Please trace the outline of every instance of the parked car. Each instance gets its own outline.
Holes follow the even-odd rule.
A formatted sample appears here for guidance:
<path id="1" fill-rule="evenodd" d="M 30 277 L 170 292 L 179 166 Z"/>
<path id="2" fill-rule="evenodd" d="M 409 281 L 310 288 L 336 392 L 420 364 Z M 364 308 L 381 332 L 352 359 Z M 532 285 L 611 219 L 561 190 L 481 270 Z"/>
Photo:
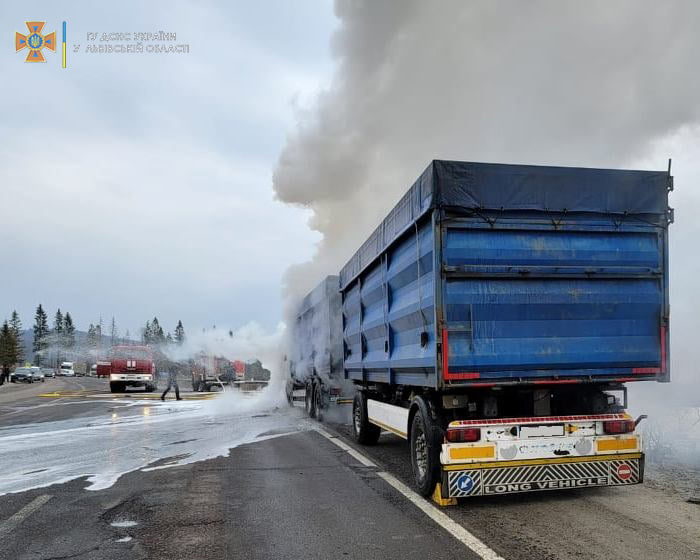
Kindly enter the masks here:
<path id="1" fill-rule="evenodd" d="M 10 376 L 10 381 L 14 383 L 21 382 L 32 383 L 36 381 L 44 382 L 44 377 L 41 373 L 40 368 L 32 367 L 18 367 Z"/>
<path id="2" fill-rule="evenodd" d="M 41 371 L 43 374 L 45 378 L 55 378 L 56 374 L 55 375 L 55 370 L 51 368 L 42 368 Z"/>

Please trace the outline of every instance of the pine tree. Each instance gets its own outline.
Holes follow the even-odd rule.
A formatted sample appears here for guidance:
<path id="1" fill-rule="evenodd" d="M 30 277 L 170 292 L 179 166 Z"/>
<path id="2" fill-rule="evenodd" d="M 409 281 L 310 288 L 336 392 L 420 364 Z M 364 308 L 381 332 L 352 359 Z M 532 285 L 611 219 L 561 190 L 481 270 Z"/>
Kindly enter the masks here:
<path id="1" fill-rule="evenodd" d="M 68 349 L 72 349 L 75 345 L 75 327 L 70 313 L 66 312 L 66 313 L 63 319 L 63 326 L 64 346 Z"/>
<path id="2" fill-rule="evenodd" d="M 178 345 L 182 345 L 184 343 L 185 339 L 185 333 L 183 325 L 181 320 L 178 320 L 177 327 L 176 325 L 175 332 L 175 341 Z"/>
<path id="3" fill-rule="evenodd" d="M 64 319 L 60 308 L 58 308 L 54 317 L 54 325 L 50 336 L 51 344 L 55 351 L 55 359 L 57 363 L 60 359 L 61 352 L 64 347 Z"/>
<path id="4" fill-rule="evenodd" d="M 33 327 L 34 339 L 33 346 L 33 350 L 36 354 L 35 359 L 37 365 L 41 365 L 43 351 L 48 347 L 47 335 L 49 334 L 48 317 L 40 303 L 36 310 L 35 317 L 35 323 Z"/>
<path id="5" fill-rule="evenodd" d="M 64 317 L 59 307 L 55 315 L 53 330 L 54 342 L 60 350 L 64 345 Z"/>
<path id="6" fill-rule="evenodd" d="M 173 338 L 170 332 L 168 332 L 166 337 L 165 340 L 166 345 L 169 345 L 173 343 Z"/>
<path id="7" fill-rule="evenodd" d="M 15 335 L 11 327 L 6 320 L 3 324 L 0 330 L 0 366 L 2 369 L 0 383 L 9 376 L 10 370 L 19 360 L 19 347 Z"/>
<path id="8" fill-rule="evenodd" d="M 9 326 L 14 336 L 15 342 L 17 349 L 17 363 L 21 363 L 24 358 L 22 340 L 22 323 L 17 312 L 13 311 L 10 318 Z"/>
<path id="9" fill-rule="evenodd" d="M 143 328 L 142 339 L 143 343 L 147 345 L 152 343 L 153 334 L 152 333 L 152 327 L 150 321 L 147 321 L 144 330 Z"/>
<path id="10" fill-rule="evenodd" d="M 91 323 L 90 324 L 87 333 L 87 344 L 89 348 L 94 348 L 96 345 L 96 330 L 95 326 Z"/>
<path id="11" fill-rule="evenodd" d="M 116 346 L 118 343 L 118 331 L 115 320 L 114 316 L 113 316 L 111 321 L 110 328 L 110 338 L 111 346 Z"/>
<path id="12" fill-rule="evenodd" d="M 99 321 L 95 326 L 95 342 L 96 340 L 95 348 L 100 348 L 102 344 L 102 341 L 103 323 L 101 315 Z"/>
<path id="13" fill-rule="evenodd" d="M 126 344 L 131 344 L 131 338 L 130 331 L 127 329 L 125 333 L 125 335 L 124 340 Z"/>
<path id="14" fill-rule="evenodd" d="M 56 312 L 54 320 L 54 325 L 53 330 L 54 334 L 58 335 L 62 334 L 63 330 L 64 322 L 63 315 L 59 307 L 59 309 Z"/>
<path id="15" fill-rule="evenodd" d="M 165 343 L 165 336 L 163 328 L 160 325 L 156 316 L 151 323 L 151 343 L 157 345 L 161 345 Z"/>

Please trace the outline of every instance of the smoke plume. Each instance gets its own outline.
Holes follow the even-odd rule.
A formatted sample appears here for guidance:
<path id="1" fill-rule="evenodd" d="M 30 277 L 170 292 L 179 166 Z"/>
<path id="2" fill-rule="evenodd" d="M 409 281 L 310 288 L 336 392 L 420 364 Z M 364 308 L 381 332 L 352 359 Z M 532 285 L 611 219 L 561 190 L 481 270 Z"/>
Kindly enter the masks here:
<path id="1" fill-rule="evenodd" d="M 334 6 L 339 25 L 330 45 L 338 67 L 331 84 L 310 109 L 301 112 L 281 154 L 272 180 L 279 200 L 313 210 L 310 226 L 324 235 L 314 260 L 288 272 L 288 290 L 294 297 L 309 291 L 325 274 L 336 273 L 432 158 L 561 165 L 622 166 L 647 153 L 652 143 L 700 117 L 700 74 L 694 71 L 700 39 L 695 27 L 700 8 L 696 2 L 589 2 L 443 1 L 438 3 L 401 0 L 379 2 L 338 0 Z M 654 168 L 665 168 L 663 159 Z"/>

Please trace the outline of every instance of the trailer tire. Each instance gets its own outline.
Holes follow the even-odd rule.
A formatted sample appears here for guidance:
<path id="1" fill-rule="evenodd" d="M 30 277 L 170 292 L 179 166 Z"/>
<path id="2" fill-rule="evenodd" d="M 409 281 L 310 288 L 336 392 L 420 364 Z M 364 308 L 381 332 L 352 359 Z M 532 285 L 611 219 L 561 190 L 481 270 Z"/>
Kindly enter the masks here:
<path id="1" fill-rule="evenodd" d="M 124 388 L 121 383 L 115 382 L 110 382 L 110 392 L 113 393 L 123 392 Z"/>
<path id="2" fill-rule="evenodd" d="M 410 436 L 410 445 L 411 463 L 415 485 L 418 493 L 425 497 L 430 496 L 440 476 L 440 461 L 439 457 L 440 447 L 439 430 L 432 419 L 427 405 L 422 398 L 417 398 L 418 408 L 413 417 Z"/>
<path id="3" fill-rule="evenodd" d="M 363 445 L 375 445 L 378 441 L 382 430 L 377 426 L 369 422 L 367 411 L 367 396 L 363 393 L 357 393 L 354 398 L 353 403 L 353 430 L 354 436 L 357 442 Z"/>
<path id="4" fill-rule="evenodd" d="M 314 394 L 314 407 L 316 415 L 316 420 L 322 423 L 323 419 L 323 397 L 322 393 L 321 384 L 318 382 L 315 386 L 313 396 Z"/>
<path id="5" fill-rule="evenodd" d="M 305 408 L 308 416 L 312 419 L 316 417 L 316 413 L 314 399 L 314 385 L 310 383 L 306 385 L 305 394 Z"/>

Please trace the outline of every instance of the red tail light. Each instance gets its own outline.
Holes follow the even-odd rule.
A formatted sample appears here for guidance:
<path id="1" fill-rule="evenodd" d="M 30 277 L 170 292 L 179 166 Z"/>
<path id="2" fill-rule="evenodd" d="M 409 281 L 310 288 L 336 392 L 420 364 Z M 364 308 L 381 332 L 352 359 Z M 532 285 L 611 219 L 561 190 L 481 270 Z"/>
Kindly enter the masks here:
<path id="1" fill-rule="evenodd" d="M 603 422 L 603 429 L 606 434 L 623 434 L 633 432 L 635 428 L 635 422 L 632 420 L 617 420 L 613 421 L 609 421 Z"/>
<path id="2" fill-rule="evenodd" d="M 473 442 L 481 440 L 481 432 L 479 428 L 450 428 L 447 430 L 446 437 L 447 441 L 454 443 L 465 442 Z"/>

